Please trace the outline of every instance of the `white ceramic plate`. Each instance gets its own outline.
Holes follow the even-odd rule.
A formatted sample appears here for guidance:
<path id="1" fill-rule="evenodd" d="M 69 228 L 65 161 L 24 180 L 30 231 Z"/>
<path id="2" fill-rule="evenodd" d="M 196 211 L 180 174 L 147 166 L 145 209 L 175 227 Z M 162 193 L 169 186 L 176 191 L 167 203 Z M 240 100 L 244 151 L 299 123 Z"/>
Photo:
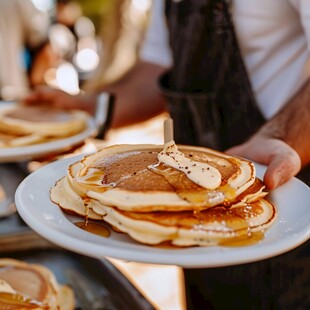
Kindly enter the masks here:
<path id="1" fill-rule="evenodd" d="M 62 247 L 79 253 L 98 258 L 112 257 L 124 260 L 157 264 L 177 265 L 185 267 L 216 267 L 256 261 L 267 258 L 289 251 L 309 239 L 310 235 L 310 188 L 298 180 L 294 179 L 274 191 L 271 195 L 272 200 L 278 208 L 279 216 L 273 226 L 266 232 L 264 240 L 257 244 L 244 247 L 221 247 L 217 246 L 207 247 L 196 247 L 181 249 L 162 249 L 137 243 L 124 234 L 111 231 L 110 238 L 105 238 L 87 232 L 77 227 L 72 223 L 79 218 L 63 213 L 59 207 L 51 202 L 49 196 L 49 191 L 58 179 L 65 175 L 67 166 L 75 161 L 80 160 L 81 156 L 77 156 L 49 164 L 29 175 L 19 186 L 16 192 L 15 201 L 19 214 L 31 228 L 48 240 Z M 263 166 L 257 165 L 257 174 L 261 178 L 265 170 Z"/>
<path id="2" fill-rule="evenodd" d="M 64 151 L 70 147 L 78 144 L 83 141 L 87 138 L 96 134 L 96 126 L 94 121 L 90 116 L 87 122 L 87 126 L 84 131 L 80 133 L 66 138 L 44 143 L 37 144 L 26 146 L 7 148 L 0 148 L 0 163 L 9 162 L 15 162 L 28 160 L 40 157 L 51 153 Z M 14 106 L 14 103 L 1 102 L 0 106 L 0 110 L 11 108 Z"/>

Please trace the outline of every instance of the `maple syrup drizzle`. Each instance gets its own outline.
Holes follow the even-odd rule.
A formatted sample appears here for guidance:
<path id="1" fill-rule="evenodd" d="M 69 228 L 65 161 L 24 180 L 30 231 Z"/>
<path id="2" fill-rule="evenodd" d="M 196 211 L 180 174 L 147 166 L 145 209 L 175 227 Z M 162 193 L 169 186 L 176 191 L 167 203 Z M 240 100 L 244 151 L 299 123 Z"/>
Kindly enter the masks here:
<path id="1" fill-rule="evenodd" d="M 217 200 L 220 200 L 227 204 L 236 197 L 236 190 L 233 188 L 222 178 L 222 184 L 218 189 L 214 190 L 206 189 L 190 181 L 184 172 L 178 171 L 177 169 L 167 166 L 162 163 L 158 163 L 150 165 L 146 168 L 138 170 L 133 173 L 130 173 L 122 176 L 116 181 L 107 184 L 104 179 L 105 173 L 103 167 L 90 167 L 86 169 L 83 174 L 78 176 L 75 178 L 77 183 L 82 185 L 86 189 L 93 190 L 97 192 L 104 192 L 114 187 L 136 175 L 143 173 L 147 170 L 149 170 L 164 177 L 167 181 L 175 190 L 181 199 L 194 203 L 201 203 L 205 202 L 211 205 L 217 204 Z M 184 188 L 185 179 L 187 179 L 187 188 Z M 216 203 L 213 202 L 215 198 Z M 190 168 L 188 172 L 190 174 Z"/>
<path id="2" fill-rule="evenodd" d="M 91 222 L 89 222 L 89 214 L 90 210 L 89 206 L 90 198 L 88 197 L 84 197 L 83 199 L 85 210 L 84 221 L 82 222 L 75 222 L 74 224 L 78 227 L 88 232 L 107 238 L 110 236 L 110 231 L 105 227 L 99 224 Z"/>
<path id="3" fill-rule="evenodd" d="M 86 231 L 103 237 L 108 238 L 110 235 L 110 230 L 105 227 L 101 225 L 96 223 L 90 222 L 80 221 L 82 222 L 75 222 L 74 224 L 78 227 Z"/>
<path id="4" fill-rule="evenodd" d="M 221 240 L 218 244 L 221 246 L 230 247 L 236 247 L 249 246 L 255 244 L 256 244 L 264 239 L 264 233 L 261 231 L 257 231 L 259 232 L 249 232 L 248 234 L 234 237 L 233 238 L 225 239 Z"/>
<path id="5" fill-rule="evenodd" d="M 90 198 L 88 197 L 84 197 L 83 200 L 85 212 L 85 215 L 84 220 L 85 226 L 87 226 L 89 213 L 90 209 L 89 206 Z"/>
<path id="6" fill-rule="evenodd" d="M 124 181 L 128 180 L 132 177 L 142 173 L 146 171 L 148 169 L 147 168 L 125 175 L 119 178 L 119 180 L 115 182 L 107 183 L 104 182 L 104 172 L 100 169 L 96 168 L 88 169 L 87 174 L 86 174 L 81 177 L 75 177 L 77 183 L 79 184 L 83 184 L 82 186 L 86 189 L 92 190 L 98 192 L 104 192 L 110 189 L 115 187 Z"/>
<path id="7" fill-rule="evenodd" d="M 104 184 L 103 179 L 104 173 L 102 170 L 94 168 L 90 168 L 86 171 L 88 172 L 82 176 L 76 176 L 75 178 L 75 182 L 76 180 L 77 184 L 82 184 L 82 185 L 84 189 L 93 190 L 99 192 L 104 192 L 113 187 L 112 185 L 108 184 Z"/>
<path id="8" fill-rule="evenodd" d="M 222 207 L 218 208 L 212 208 L 206 211 L 202 211 L 196 210 L 193 213 L 194 217 L 198 220 L 199 224 L 194 226 L 193 225 L 193 229 L 203 229 L 204 222 L 215 221 L 219 222 L 223 225 L 232 230 L 232 232 L 236 235 L 228 238 L 224 238 L 217 243 L 221 246 L 238 247 L 252 245 L 257 243 L 264 239 L 264 233 L 261 231 L 255 232 L 251 232 L 248 224 L 245 220 L 250 216 L 248 215 L 250 206 L 246 206 L 239 209 L 231 209 Z"/>

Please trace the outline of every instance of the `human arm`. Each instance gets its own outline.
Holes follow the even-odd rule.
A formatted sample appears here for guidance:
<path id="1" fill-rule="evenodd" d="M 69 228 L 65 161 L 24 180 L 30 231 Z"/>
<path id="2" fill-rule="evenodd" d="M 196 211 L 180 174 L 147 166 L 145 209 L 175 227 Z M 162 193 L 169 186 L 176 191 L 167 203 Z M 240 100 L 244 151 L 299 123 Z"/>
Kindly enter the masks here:
<path id="1" fill-rule="evenodd" d="M 118 127 L 134 123 L 145 120 L 162 112 L 165 108 L 165 102 L 158 89 L 157 84 L 158 77 L 165 69 L 164 67 L 145 62 L 139 62 L 120 79 L 110 85 L 107 85 L 97 90 L 97 92 L 84 94 L 73 96 L 59 90 L 52 89 L 48 87 L 39 87 L 24 99 L 24 103 L 30 105 L 43 103 L 51 106 L 69 109 L 81 109 L 86 111 L 93 115 L 95 114 L 97 97 L 103 91 L 112 92 L 115 96 L 115 105 L 112 117 L 112 127 Z"/>
<path id="2" fill-rule="evenodd" d="M 245 157 L 268 166 L 264 177 L 264 181 L 267 187 L 272 189 L 284 183 L 298 173 L 300 169 L 310 163 L 310 81 L 308 81 L 290 101 L 271 119 L 255 134 L 247 141 L 241 145 L 231 148 L 226 152 L 239 156 Z"/>
<path id="3" fill-rule="evenodd" d="M 158 77 L 167 69 L 161 66 L 145 62 L 139 62 L 126 74 L 119 80 L 103 89 L 113 93 L 116 97 L 115 105 L 112 120 L 112 127 L 117 127 L 127 125 L 146 120 L 164 111 L 165 109 L 165 101 L 158 88 Z"/>

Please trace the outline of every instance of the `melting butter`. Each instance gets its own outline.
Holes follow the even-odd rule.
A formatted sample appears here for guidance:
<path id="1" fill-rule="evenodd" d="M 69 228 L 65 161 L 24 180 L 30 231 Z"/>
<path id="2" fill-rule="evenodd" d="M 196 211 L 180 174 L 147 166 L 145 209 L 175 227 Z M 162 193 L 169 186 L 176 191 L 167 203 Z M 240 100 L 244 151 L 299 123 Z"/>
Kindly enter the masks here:
<path id="1" fill-rule="evenodd" d="M 188 179 L 202 187 L 209 189 L 214 189 L 218 188 L 221 184 L 222 179 L 219 170 L 209 164 L 200 162 L 194 161 L 187 157 L 180 151 L 178 149 L 174 141 L 169 141 L 171 142 L 166 143 L 163 149 L 163 151 L 159 152 L 158 157 L 159 162 L 163 163 L 164 165 L 172 167 L 186 174 Z"/>

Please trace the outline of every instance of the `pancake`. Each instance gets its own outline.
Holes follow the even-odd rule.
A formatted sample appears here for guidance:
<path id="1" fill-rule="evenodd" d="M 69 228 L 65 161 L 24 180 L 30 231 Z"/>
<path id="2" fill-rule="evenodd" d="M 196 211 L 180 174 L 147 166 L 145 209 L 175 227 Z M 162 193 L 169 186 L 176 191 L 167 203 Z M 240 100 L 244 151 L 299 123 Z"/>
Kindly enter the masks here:
<path id="1" fill-rule="evenodd" d="M 89 219 L 102 220 L 108 223 L 117 231 L 126 233 L 139 242 L 147 244 L 158 244 L 164 242 L 168 242 L 176 246 L 213 245 L 223 243 L 231 239 L 235 240 L 238 238 L 249 238 L 255 232 L 266 230 L 274 221 L 277 215 L 277 211 L 273 204 L 264 199 L 258 198 L 254 201 L 247 203 L 239 202 L 229 207 L 223 205 L 210 208 L 203 211 L 192 211 L 166 212 L 162 211 L 152 212 L 133 212 L 121 210 L 116 207 L 107 206 L 92 198 L 82 198 L 75 192 L 70 189 L 70 185 L 65 185 L 67 178 L 61 178 L 52 190 L 52 198 L 53 202 L 58 204 L 64 211 L 82 216 Z"/>
<path id="2" fill-rule="evenodd" d="M 17 135 L 5 133 L 0 133 L 0 147 L 18 147 L 22 146 L 31 145 L 39 143 L 41 143 L 48 140 L 42 136 L 36 134 L 24 135 Z"/>
<path id="3" fill-rule="evenodd" d="M 83 131 L 86 127 L 87 123 L 88 114 L 82 111 L 73 110 L 69 111 L 58 109 L 38 106 L 32 107 L 17 106 L 4 110 L 0 114 L 0 147 L 12 147 L 29 145 L 66 137 L 71 136 Z"/>
<path id="4" fill-rule="evenodd" d="M 221 204 L 228 206 L 237 202 L 237 198 L 247 190 L 249 196 L 265 196 L 264 184 L 255 177 L 255 167 L 253 163 L 247 160 L 230 156 L 210 149 L 190 146 L 181 146 L 180 149 L 188 162 L 184 169 L 189 171 L 185 173 L 160 162 L 158 156 L 162 153 L 163 147 L 154 145 L 118 145 L 103 149 L 92 155 L 87 156 L 81 161 L 70 166 L 66 177 L 73 190 L 80 196 L 86 196 L 100 201 L 103 205 L 114 206 L 121 210 L 137 212 L 203 210 Z M 219 176 L 217 186 L 207 187 L 196 183 L 189 179 L 189 174 L 195 175 L 194 168 L 202 167 L 206 172 L 209 167 L 216 171 Z M 174 149 L 165 152 L 171 154 L 178 151 L 174 144 Z M 203 175 L 204 180 L 208 180 L 208 175 Z M 243 202 L 247 202 L 246 195 Z"/>
<path id="5" fill-rule="evenodd" d="M 218 245 L 227 243 L 232 240 L 251 239 L 254 233 L 260 232 L 268 228 L 274 221 L 276 217 L 276 208 L 264 198 L 249 204 L 236 206 L 229 208 L 222 206 L 213 207 L 204 211 L 192 212 L 187 211 L 179 212 L 155 212 L 143 213 L 122 211 L 111 207 L 98 207 L 97 203 L 92 206 L 94 211 L 102 215 L 103 219 L 119 231 L 126 233 L 139 242 L 146 244 L 159 244 L 165 242 L 178 246 L 199 246 Z"/>
<path id="6" fill-rule="evenodd" d="M 92 206 L 97 205 L 95 204 L 101 205 L 101 203 L 96 200 L 92 200 L 91 208 L 89 204 L 90 199 L 86 197 L 82 197 L 77 194 L 72 188 L 67 178 L 63 177 L 62 179 L 58 180 L 54 187 L 51 190 L 51 198 L 53 202 L 59 205 L 62 209 L 68 213 L 81 216 L 87 218 L 101 221 L 102 217 L 93 211 Z"/>
<path id="7" fill-rule="evenodd" d="M 91 198 L 84 193 L 77 190 L 72 183 L 72 180 L 66 176 L 57 181 L 55 185 L 51 189 L 50 197 L 52 201 L 58 205 L 64 210 L 69 213 L 85 217 L 86 218 L 97 220 L 99 220 L 102 218 L 98 214 L 105 214 L 105 211 L 101 212 L 99 211 L 101 206 L 103 206 L 103 211 L 107 205 L 101 204 L 103 203 L 98 200 Z M 264 187 L 265 187 L 262 181 L 256 178 L 254 183 L 246 190 L 241 194 L 239 195 L 234 204 L 235 206 L 240 205 L 244 205 L 258 200 L 264 197 L 267 193 L 263 191 Z M 165 207 L 171 211 L 178 212 L 182 210 L 182 207 L 178 210 L 169 207 Z M 79 163 L 75 163 L 69 167 L 70 170 L 75 167 Z M 191 211 L 197 211 L 200 209 L 193 206 L 192 207 Z M 146 209 L 148 210 L 150 208 L 143 208 L 143 210 Z M 137 210 L 141 212 L 141 209 Z M 156 202 L 153 204 L 156 205 Z"/>
<path id="8" fill-rule="evenodd" d="M 55 309 L 70 310 L 74 309 L 74 295 L 72 289 L 65 285 L 60 285 L 51 271 L 47 268 L 41 265 L 35 264 L 30 264 L 19 260 L 2 258 L 4 259 L 0 259 L 0 308 L 9 310 L 18 309 Z"/>
<path id="9" fill-rule="evenodd" d="M 206 148 L 186 146 L 177 147 L 173 141 L 164 146 L 152 145 L 118 145 L 106 148 L 85 157 L 69 166 L 65 175 L 50 189 L 50 199 L 66 212 L 84 217 L 87 224 L 87 219 L 103 220 L 118 232 L 126 233 L 138 242 L 151 245 L 167 243 L 177 246 L 196 246 L 221 245 L 244 242 L 242 243 L 256 242 L 262 238 L 264 230 L 270 227 L 277 217 L 277 210 L 274 205 L 264 198 L 267 194 L 264 183 L 256 176 L 255 167 L 252 162 Z"/>

